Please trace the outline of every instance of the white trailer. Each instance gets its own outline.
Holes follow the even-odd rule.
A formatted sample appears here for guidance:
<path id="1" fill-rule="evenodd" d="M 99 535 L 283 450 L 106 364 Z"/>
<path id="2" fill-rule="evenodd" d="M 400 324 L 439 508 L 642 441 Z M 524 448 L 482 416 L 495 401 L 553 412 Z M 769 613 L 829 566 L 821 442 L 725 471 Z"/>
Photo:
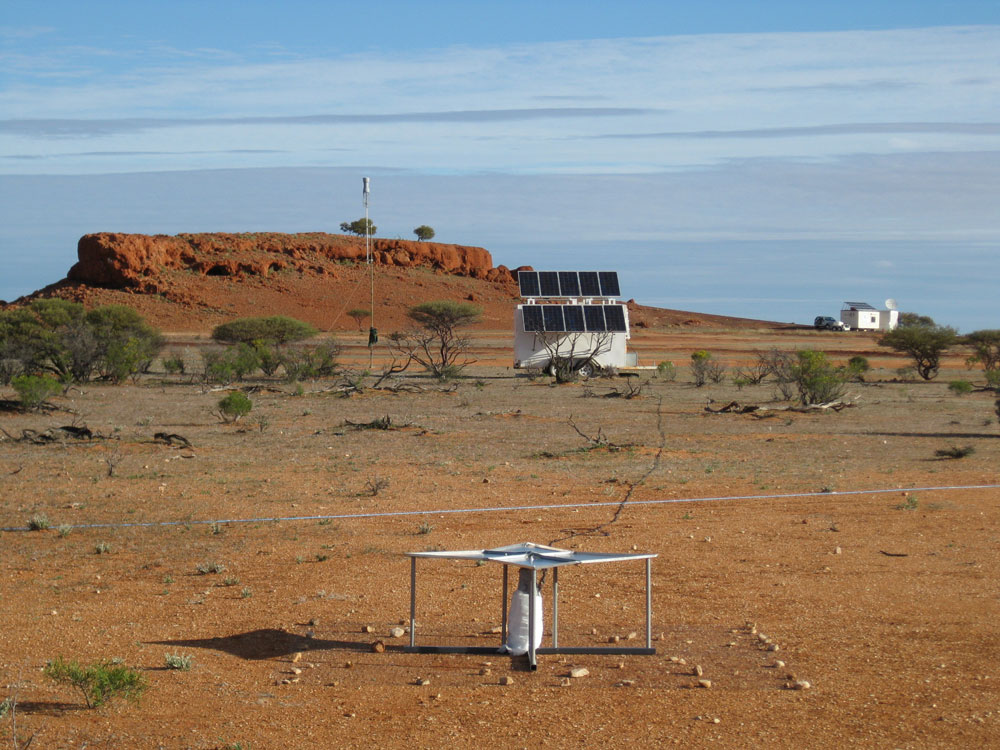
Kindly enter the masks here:
<path id="1" fill-rule="evenodd" d="M 628 309 L 624 303 L 603 301 L 586 303 L 574 300 L 567 303 L 535 304 L 521 304 L 517 306 L 514 318 L 514 369 L 538 369 L 554 373 L 556 367 L 561 365 L 570 367 L 586 377 L 600 370 L 618 370 L 637 366 L 636 353 L 627 351 L 627 343 L 630 338 Z"/>
<path id="2" fill-rule="evenodd" d="M 524 302 L 516 307 L 514 318 L 514 368 L 519 369 L 540 369 L 555 375 L 574 372 L 586 377 L 600 370 L 614 370 L 636 367 L 636 355 L 627 351 L 627 343 L 630 337 L 627 305 L 619 300 L 620 292 L 617 271 L 547 271 L 519 270 L 518 277 L 520 292 Z"/>
<path id="3" fill-rule="evenodd" d="M 890 299 L 885 302 L 885 309 L 879 310 L 866 302 L 845 302 L 841 311 L 841 320 L 853 330 L 888 331 L 895 329 L 898 325 L 898 311 L 894 300 Z"/>

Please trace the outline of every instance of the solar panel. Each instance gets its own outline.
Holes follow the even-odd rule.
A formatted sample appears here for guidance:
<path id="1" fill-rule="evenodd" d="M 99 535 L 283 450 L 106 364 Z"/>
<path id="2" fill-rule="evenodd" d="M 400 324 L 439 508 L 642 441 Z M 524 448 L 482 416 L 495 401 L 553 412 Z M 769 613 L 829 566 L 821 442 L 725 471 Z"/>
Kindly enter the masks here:
<path id="1" fill-rule="evenodd" d="M 552 304 L 548 305 L 521 305 L 523 329 L 528 332 L 573 333 L 620 332 L 624 333 L 628 330 L 623 306 L 618 304 L 600 305 L 567 305 Z"/>
<path id="2" fill-rule="evenodd" d="M 579 279 L 582 296 L 593 297 L 600 296 L 600 286 L 598 272 L 578 272 Z"/>
<path id="3" fill-rule="evenodd" d="M 540 288 L 540 296 L 549 297 L 556 297 L 560 296 L 559 280 L 557 272 L 538 272 Z"/>
<path id="4" fill-rule="evenodd" d="M 617 332 L 627 332 L 627 327 L 625 321 L 624 311 L 621 305 L 604 305 L 604 314 L 608 331 Z"/>
<path id="5" fill-rule="evenodd" d="M 583 308 L 579 305 L 568 305 L 563 307 L 565 330 L 568 332 L 581 332 L 585 331 Z"/>
<path id="6" fill-rule="evenodd" d="M 855 310 L 871 310 L 873 311 L 877 309 L 867 303 L 863 302 L 845 302 L 845 306 L 846 305 Z"/>
<path id="7" fill-rule="evenodd" d="M 565 331 L 562 306 L 558 305 L 547 305 L 542 307 L 544 320 L 544 330 L 547 332 L 560 332 Z"/>
<path id="8" fill-rule="evenodd" d="M 519 271 L 518 276 L 521 297 L 536 297 L 540 295 L 540 290 L 537 271 Z"/>
<path id="9" fill-rule="evenodd" d="M 544 331 L 543 317 L 541 306 L 535 305 L 523 305 L 522 310 L 523 322 L 525 331 L 539 332 Z"/>
<path id="10" fill-rule="evenodd" d="M 620 288 L 617 272 L 611 271 L 598 272 L 554 271 L 519 271 L 518 278 L 521 297 L 620 297 Z"/>
<path id="11" fill-rule="evenodd" d="M 599 305 L 588 305 L 583 307 L 585 318 L 586 330 L 589 332 L 602 332 L 606 330 L 603 307 Z"/>
<path id="12" fill-rule="evenodd" d="M 599 276 L 601 289 L 601 296 L 608 297 L 615 297 L 620 296 L 620 290 L 617 272 L 599 272 Z"/>
<path id="13" fill-rule="evenodd" d="M 580 296 L 580 285 L 577 272 L 558 272 L 561 295 L 567 297 L 576 297 Z"/>

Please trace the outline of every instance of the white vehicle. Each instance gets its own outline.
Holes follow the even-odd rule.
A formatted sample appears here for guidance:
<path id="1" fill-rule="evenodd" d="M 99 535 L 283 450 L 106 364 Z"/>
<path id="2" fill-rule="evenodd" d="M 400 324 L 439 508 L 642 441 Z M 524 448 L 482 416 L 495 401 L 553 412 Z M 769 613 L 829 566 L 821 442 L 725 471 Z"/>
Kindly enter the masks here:
<path id="1" fill-rule="evenodd" d="M 556 374 L 557 370 L 574 371 L 585 378 L 601 370 L 614 370 L 637 366 L 636 354 L 627 351 L 627 343 L 630 338 L 628 309 L 624 303 L 614 298 L 620 296 L 616 272 L 552 272 L 520 271 L 519 278 L 521 293 L 526 301 L 516 307 L 514 319 L 514 368 L 519 369 L 537 369 Z"/>
<path id="2" fill-rule="evenodd" d="M 851 330 L 848 325 L 841 321 L 829 316 L 817 316 L 814 321 L 814 328 L 821 329 L 843 331 L 847 331 Z"/>

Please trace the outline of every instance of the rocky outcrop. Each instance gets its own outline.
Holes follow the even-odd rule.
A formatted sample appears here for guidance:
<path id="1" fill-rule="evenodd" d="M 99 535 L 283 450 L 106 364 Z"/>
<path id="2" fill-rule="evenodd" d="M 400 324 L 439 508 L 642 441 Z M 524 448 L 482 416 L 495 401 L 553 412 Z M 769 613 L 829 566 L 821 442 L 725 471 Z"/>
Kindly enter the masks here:
<path id="1" fill-rule="evenodd" d="M 263 277 L 288 269 L 324 275 L 336 275 L 337 264 L 363 262 L 366 254 L 364 238 L 321 233 L 283 234 L 276 233 L 149 235 L 113 233 L 99 233 L 83 236 L 78 243 L 78 262 L 69 270 L 69 280 L 112 289 L 133 289 L 140 292 L 154 293 L 163 289 L 163 273 L 171 271 L 185 271 L 201 275 L 243 278 L 256 276 Z M 408 268 L 427 267 L 446 273 L 500 283 L 511 283 L 514 277 L 505 266 L 493 267 L 491 254 L 483 248 L 426 242 L 372 238 L 371 247 L 376 265 Z"/>

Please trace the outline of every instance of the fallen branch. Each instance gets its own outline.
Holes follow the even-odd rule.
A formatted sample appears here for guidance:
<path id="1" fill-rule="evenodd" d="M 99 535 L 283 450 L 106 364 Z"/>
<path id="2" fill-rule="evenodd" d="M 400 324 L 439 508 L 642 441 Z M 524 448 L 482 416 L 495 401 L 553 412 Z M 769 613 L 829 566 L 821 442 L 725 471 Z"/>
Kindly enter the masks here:
<path id="1" fill-rule="evenodd" d="M 398 430 L 413 425 L 409 422 L 398 425 L 393 425 L 391 416 L 386 415 L 383 417 L 378 418 L 366 423 L 358 423 L 347 420 L 344 421 L 344 426 L 348 426 L 356 430 L 379 430 L 383 431 Z"/>
<path id="2" fill-rule="evenodd" d="M 908 557 L 908 553 L 899 553 L 891 552 L 883 550 L 880 550 L 880 553 L 886 556 L 891 557 Z"/>
<path id="3" fill-rule="evenodd" d="M 191 442 L 184 436 L 174 433 L 156 432 L 153 437 L 154 442 L 161 442 L 169 446 L 173 446 L 175 445 L 186 448 L 192 448 L 193 446 Z"/>

